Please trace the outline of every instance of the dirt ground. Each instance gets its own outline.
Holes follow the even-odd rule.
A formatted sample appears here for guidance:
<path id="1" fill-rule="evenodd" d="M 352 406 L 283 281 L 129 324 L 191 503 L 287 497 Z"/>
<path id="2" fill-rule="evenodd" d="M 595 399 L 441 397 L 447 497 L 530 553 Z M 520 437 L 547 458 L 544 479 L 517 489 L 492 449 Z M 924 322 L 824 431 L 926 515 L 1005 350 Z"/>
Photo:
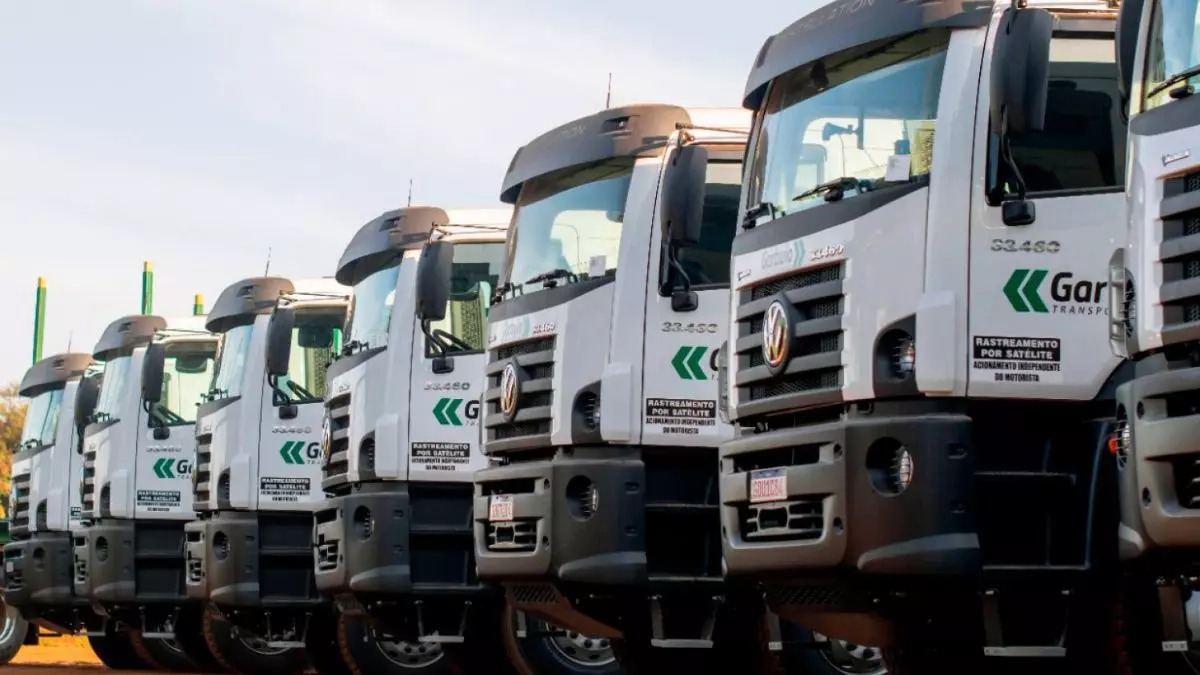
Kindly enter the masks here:
<path id="1" fill-rule="evenodd" d="M 14 659 L 0 671 L 5 675 L 64 675 L 68 672 L 75 672 L 87 669 L 98 669 L 103 667 L 92 651 L 86 637 L 64 637 L 42 638 L 38 645 L 24 645 Z"/>

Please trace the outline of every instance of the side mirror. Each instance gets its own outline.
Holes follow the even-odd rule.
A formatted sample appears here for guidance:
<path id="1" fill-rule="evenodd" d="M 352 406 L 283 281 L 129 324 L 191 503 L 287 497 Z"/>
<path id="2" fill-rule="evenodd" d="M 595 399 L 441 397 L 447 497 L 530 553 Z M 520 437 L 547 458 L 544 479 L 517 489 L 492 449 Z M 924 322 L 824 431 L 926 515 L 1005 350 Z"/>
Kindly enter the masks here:
<path id="1" fill-rule="evenodd" d="M 76 395 L 74 411 L 74 422 L 77 433 L 82 441 L 82 434 L 97 406 L 101 383 L 101 376 L 94 376 L 81 378 Z"/>
<path id="2" fill-rule="evenodd" d="M 441 321 L 445 316 L 450 293 L 453 255 L 452 244 L 440 241 L 428 244 L 423 247 L 418 264 L 416 294 L 416 313 L 423 321 Z"/>
<path id="3" fill-rule="evenodd" d="M 292 341 L 292 335 L 295 322 L 295 310 L 290 307 L 277 307 L 274 311 L 268 324 L 266 347 L 266 369 L 269 376 L 281 377 L 287 375 L 290 358 L 290 352 Z"/>
<path id="4" fill-rule="evenodd" d="M 1137 42 L 1141 27 L 1141 22 L 1144 4 L 1144 0 L 1122 0 L 1118 15 L 1115 34 L 1116 54 L 1116 63 L 1118 74 L 1117 84 L 1122 101 L 1129 104 L 1134 65 L 1137 51 Z"/>
<path id="5" fill-rule="evenodd" d="M 662 190 L 662 220 L 670 242 L 680 247 L 699 242 L 705 192 L 705 178 L 708 160 L 707 150 L 701 146 L 690 145 L 677 148 L 668 167 Z"/>
<path id="6" fill-rule="evenodd" d="M 161 399 L 164 382 L 165 356 L 165 346 L 158 343 L 152 343 L 147 348 L 143 359 L 141 375 L 141 396 L 144 404 L 150 405 L 157 404 Z"/>
<path id="7" fill-rule="evenodd" d="M 1049 80 L 1050 44 L 1053 32 L 1054 18 L 1047 10 L 1032 8 L 1017 9 L 1010 7 L 1002 14 L 992 52 L 989 114 L 993 131 L 1003 136 L 1009 132 L 1042 131 L 1044 124 Z"/>

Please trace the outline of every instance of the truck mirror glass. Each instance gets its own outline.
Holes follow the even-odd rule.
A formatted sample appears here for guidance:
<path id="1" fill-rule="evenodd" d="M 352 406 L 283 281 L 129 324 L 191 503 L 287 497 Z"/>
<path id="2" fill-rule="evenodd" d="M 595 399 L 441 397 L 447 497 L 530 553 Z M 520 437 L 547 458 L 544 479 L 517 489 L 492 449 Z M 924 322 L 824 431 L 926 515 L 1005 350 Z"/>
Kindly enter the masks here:
<path id="1" fill-rule="evenodd" d="M 440 241 L 428 244 L 422 249 L 417 269 L 416 310 L 418 317 L 427 321 L 442 321 L 445 317 L 450 293 L 453 252 L 451 244 Z"/>
<path id="2" fill-rule="evenodd" d="M 165 359 L 165 346 L 160 343 L 152 343 L 147 348 L 143 358 L 141 376 L 141 394 L 143 402 L 150 404 L 157 404 L 161 399 L 164 381 Z"/>
<path id="3" fill-rule="evenodd" d="M 1120 5 L 1115 33 L 1116 55 L 1116 64 L 1118 72 L 1118 88 L 1122 101 L 1128 106 L 1132 84 L 1132 78 L 1137 49 L 1137 42 L 1143 10 L 1144 0 L 1123 0 Z"/>
<path id="4" fill-rule="evenodd" d="M 81 438 L 83 430 L 89 422 L 98 402 L 101 378 L 100 374 L 81 379 L 75 398 L 74 420 L 77 433 Z"/>
<path id="5" fill-rule="evenodd" d="M 992 52 L 989 113 L 993 131 L 997 133 L 1039 131 L 1043 129 L 1048 91 L 1050 51 L 1054 17 L 1044 9 L 1010 7 L 1004 11 L 999 23 Z"/>
<path id="6" fill-rule="evenodd" d="M 669 241 L 675 246 L 687 246 L 699 242 L 704 200 L 706 171 L 708 160 L 707 150 L 701 146 L 689 145 L 676 149 L 668 166 L 662 190 L 662 219 Z"/>
<path id="7" fill-rule="evenodd" d="M 295 323 L 295 310 L 290 307 L 277 307 L 272 314 L 268 325 L 266 349 L 266 365 L 267 375 L 279 377 L 287 375 L 289 364 L 293 330 Z"/>

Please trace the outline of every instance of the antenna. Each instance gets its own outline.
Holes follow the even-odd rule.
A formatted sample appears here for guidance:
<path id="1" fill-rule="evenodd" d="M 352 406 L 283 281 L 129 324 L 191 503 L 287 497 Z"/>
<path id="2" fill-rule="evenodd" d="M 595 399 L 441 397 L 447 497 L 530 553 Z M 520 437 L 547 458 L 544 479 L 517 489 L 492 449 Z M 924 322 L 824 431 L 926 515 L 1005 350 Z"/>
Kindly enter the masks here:
<path id="1" fill-rule="evenodd" d="M 606 95 L 605 109 L 611 108 L 612 81 L 612 73 L 611 70 L 608 74 L 608 82 L 607 86 Z"/>
<path id="2" fill-rule="evenodd" d="M 268 247 L 268 251 L 266 260 L 266 264 L 264 272 L 264 276 L 268 276 L 271 260 L 271 251 L 272 251 L 271 247 Z"/>
<path id="3" fill-rule="evenodd" d="M 413 180 L 411 177 L 409 181 L 408 191 L 407 202 L 406 206 L 411 206 L 412 202 Z"/>
<path id="4" fill-rule="evenodd" d="M 69 331 L 67 350 L 68 354 L 71 350 L 73 339 L 73 330 Z"/>

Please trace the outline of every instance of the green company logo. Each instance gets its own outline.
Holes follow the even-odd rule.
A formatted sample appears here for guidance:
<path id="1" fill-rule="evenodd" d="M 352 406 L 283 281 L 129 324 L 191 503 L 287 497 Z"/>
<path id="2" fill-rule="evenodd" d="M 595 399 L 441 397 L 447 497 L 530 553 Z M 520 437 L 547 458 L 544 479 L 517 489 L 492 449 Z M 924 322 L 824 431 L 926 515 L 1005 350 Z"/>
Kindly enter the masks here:
<path id="1" fill-rule="evenodd" d="M 1013 271 L 1003 288 L 1003 293 L 1012 308 L 1019 313 L 1044 313 L 1095 316 L 1107 315 L 1107 308 L 1101 304 L 1107 281 L 1077 280 L 1072 272 L 1055 272 L 1049 282 L 1049 306 L 1043 288 L 1050 271 L 1042 269 L 1018 269 Z"/>
<path id="2" fill-rule="evenodd" d="M 307 443 L 304 441 L 286 441 L 279 452 L 279 453 L 285 464 L 292 465 L 298 465 L 306 463 L 306 460 L 315 462 L 320 454 L 320 444 L 316 442 Z M 304 451 L 304 457 L 300 456 L 302 451 Z"/>
<path id="3" fill-rule="evenodd" d="M 185 459 L 159 458 L 152 464 L 152 469 L 156 477 L 163 479 L 171 479 L 179 477 L 186 477 L 190 472 L 190 462 Z"/>
<path id="4" fill-rule="evenodd" d="M 460 407 L 466 419 L 469 422 L 477 420 L 479 415 L 479 400 L 467 400 L 464 407 L 464 399 L 452 398 L 440 398 L 433 408 L 433 414 L 438 423 L 443 426 L 464 426 L 464 420 L 458 416 Z"/>
<path id="5" fill-rule="evenodd" d="M 682 380 L 707 380 L 707 376 L 700 366 L 700 361 L 708 350 L 707 346 L 681 346 L 671 361 L 671 365 Z"/>
<path id="6" fill-rule="evenodd" d="M 1049 310 L 1039 294 L 1040 287 L 1048 274 L 1048 270 L 1034 270 L 1018 269 L 1013 272 L 1004 287 L 1003 291 L 1006 298 L 1015 311 L 1022 313 L 1031 311 L 1039 313 L 1047 313 Z"/>

